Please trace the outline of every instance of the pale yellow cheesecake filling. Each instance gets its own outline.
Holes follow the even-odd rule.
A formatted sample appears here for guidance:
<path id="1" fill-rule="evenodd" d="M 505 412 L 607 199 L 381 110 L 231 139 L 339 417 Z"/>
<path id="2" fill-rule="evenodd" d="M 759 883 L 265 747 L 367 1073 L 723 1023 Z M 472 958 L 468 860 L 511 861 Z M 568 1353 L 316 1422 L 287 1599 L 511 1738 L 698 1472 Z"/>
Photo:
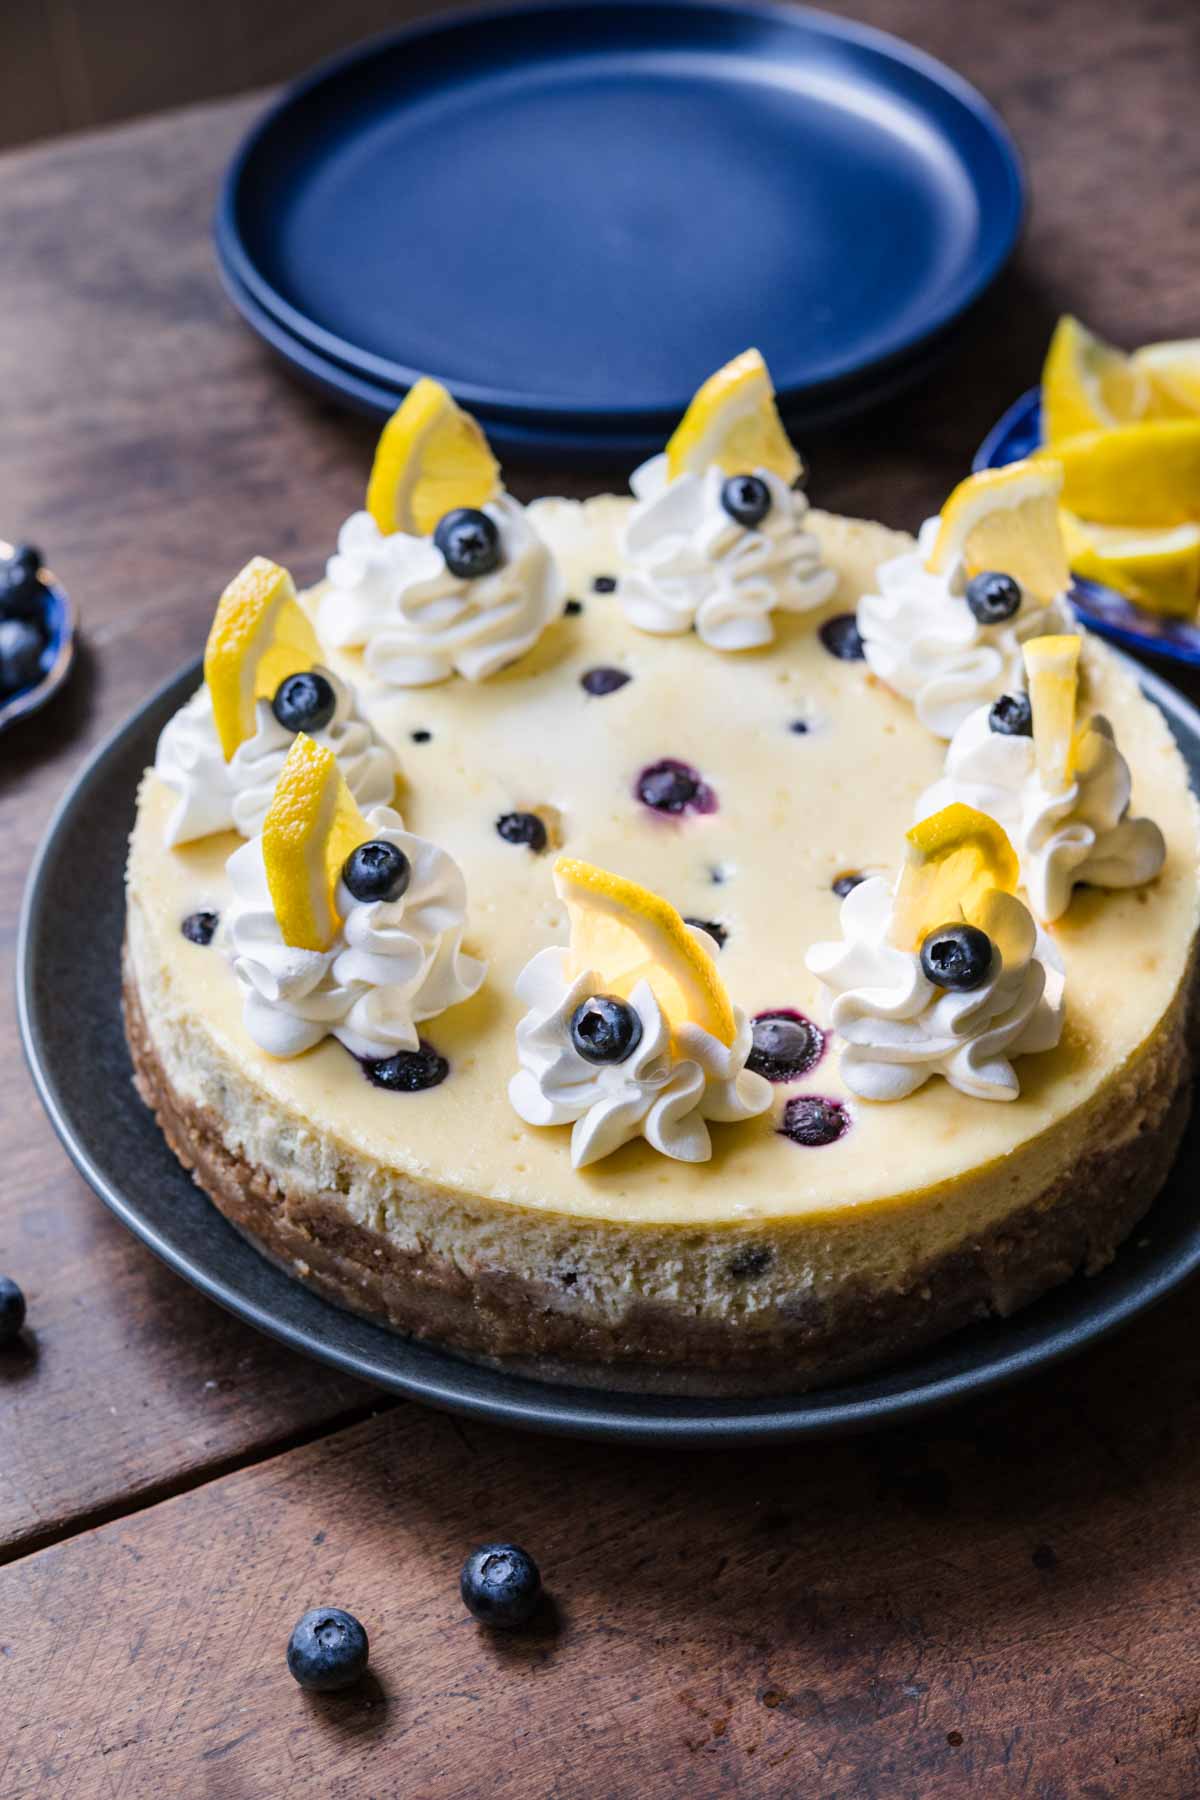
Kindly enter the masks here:
<path id="1" fill-rule="evenodd" d="M 368 681 L 357 653 L 328 653 L 329 664 L 357 686 L 360 711 L 399 752 L 405 825 L 447 849 L 465 872 L 469 896 L 468 948 L 490 965 L 482 991 L 423 1028 L 452 1066 L 444 1084 L 416 1095 L 379 1091 L 333 1041 L 288 1062 L 269 1059 L 245 1035 L 235 976 L 218 945 L 198 948 L 179 933 L 186 914 L 229 905 L 225 861 L 241 840 L 232 833 L 165 850 L 171 793 L 148 773 L 131 848 L 129 933 L 133 968 L 153 1041 L 175 1092 L 216 1115 L 228 1146 L 296 1191 L 341 1193 L 351 1217 L 471 1270 L 491 1263 L 538 1280 L 570 1259 L 581 1302 L 613 1309 L 640 1293 L 722 1311 L 767 1307 L 780 1294 L 846 1280 L 891 1282 L 1041 1193 L 1083 1154 L 1134 1137 L 1141 1121 L 1137 1094 L 1174 1080 L 1153 1066 L 1173 1045 L 1197 924 L 1197 809 L 1167 724 L 1102 644 L 1086 644 L 1087 706 L 1108 716 L 1134 775 L 1133 808 L 1156 819 L 1168 844 L 1164 871 L 1146 887 L 1124 892 L 1081 891 L 1050 931 L 1066 966 L 1066 1030 L 1058 1049 L 1019 1060 L 1020 1098 L 1008 1105 L 972 1099 L 936 1080 L 905 1101 L 875 1105 L 852 1098 L 839 1078 L 836 1039 L 806 1077 L 776 1087 L 772 1111 L 751 1123 L 714 1127 L 711 1163 L 674 1164 L 639 1142 L 580 1172 L 571 1169 L 567 1131 L 522 1124 L 506 1095 L 515 1060 L 516 977 L 534 952 L 566 936 L 550 873 L 556 847 L 646 884 L 692 918 L 719 921 L 729 935 L 717 961 L 732 1000 L 749 1013 L 791 1007 L 824 1024 L 822 992 L 803 964 L 809 944 L 838 935 L 837 875 L 895 870 L 918 797 L 940 774 L 945 748 L 859 661 L 838 661 L 820 644 L 820 620 L 853 609 L 880 561 L 912 541 L 880 527 L 812 512 L 809 521 L 840 584 L 818 614 L 775 616 L 776 642 L 758 651 L 724 655 L 689 637 L 640 634 L 592 579 L 619 571 L 617 536 L 627 501 L 535 505 L 582 612 L 551 625 L 531 653 L 490 680 L 389 692 Z M 633 796 L 638 771 L 665 757 L 692 764 L 716 793 L 716 811 L 665 819 Z M 785 1100 L 806 1092 L 844 1101 L 851 1128 L 833 1145 L 801 1148 L 777 1130 Z M 742 1233 L 770 1233 L 778 1259 L 750 1295 L 727 1282 L 721 1259 Z M 536 810 L 552 822 L 554 843 L 542 856 L 500 839 L 498 816 Z M 632 680 L 607 696 L 588 696 L 579 677 L 597 667 L 625 669 Z"/>

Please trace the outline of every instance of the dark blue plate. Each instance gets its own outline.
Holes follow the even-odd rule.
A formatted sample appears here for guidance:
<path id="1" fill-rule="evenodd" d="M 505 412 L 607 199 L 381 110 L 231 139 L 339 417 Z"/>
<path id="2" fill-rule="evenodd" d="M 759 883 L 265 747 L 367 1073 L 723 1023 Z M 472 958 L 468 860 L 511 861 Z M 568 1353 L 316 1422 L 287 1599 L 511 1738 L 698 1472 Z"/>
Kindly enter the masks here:
<path id="1" fill-rule="evenodd" d="M 793 406 L 909 358 L 961 315 L 993 281 L 1014 246 L 1023 211 L 1022 175 L 1010 137 L 982 97 L 949 70 L 900 42 L 853 23 L 797 8 L 691 0 L 555 0 L 526 8 L 429 21 L 339 57 L 288 93 L 251 132 L 228 172 L 215 223 L 219 256 L 240 287 L 293 335 L 341 366 L 400 390 L 430 372 L 482 414 L 663 430 L 709 372 L 751 342 L 767 355 L 779 391 Z"/>
<path id="2" fill-rule="evenodd" d="M 1073 576 L 1071 598 L 1081 618 L 1099 634 L 1131 650 L 1200 668 L 1200 626 L 1195 621 L 1156 614 L 1140 607 L 1115 590 L 1089 579 Z M 1026 457 L 1042 444 L 1040 388 L 1031 388 L 1010 407 L 982 441 L 971 466 L 975 471 L 1000 466 Z"/>
<path id="3" fill-rule="evenodd" d="M 67 593 L 48 569 L 40 572 L 42 588 L 42 617 L 46 638 L 37 678 L 32 684 L 0 700 L 0 732 L 44 706 L 65 683 L 73 665 L 75 650 L 75 622 L 73 606 Z M 0 562 L 12 555 L 13 546 L 0 539 Z"/>
<path id="4" fill-rule="evenodd" d="M 717 1447 L 855 1432 L 905 1420 L 1052 1365 L 1124 1324 L 1200 1268 L 1200 1216 L 1195 1205 L 1197 1128 L 1175 1173 L 1145 1221 L 1109 1267 L 1090 1279 L 1078 1277 L 1012 1318 L 977 1325 L 885 1372 L 795 1398 L 713 1401 L 644 1397 L 549 1385 L 484 1368 L 399 1336 L 329 1303 L 277 1270 L 231 1227 L 176 1161 L 132 1085 L 119 1007 L 119 958 L 124 925 L 123 863 L 140 774 L 153 756 L 159 730 L 201 679 L 199 660 L 170 681 L 91 756 L 55 812 L 26 887 L 18 950 L 18 1005 L 23 1041 L 39 1093 L 70 1156 L 106 1205 L 167 1264 L 219 1303 L 292 1348 L 424 1403 L 525 1428 L 590 1438 Z M 1160 678 L 1138 670 L 1141 686 L 1163 711 L 1200 788 L 1200 715 Z"/>

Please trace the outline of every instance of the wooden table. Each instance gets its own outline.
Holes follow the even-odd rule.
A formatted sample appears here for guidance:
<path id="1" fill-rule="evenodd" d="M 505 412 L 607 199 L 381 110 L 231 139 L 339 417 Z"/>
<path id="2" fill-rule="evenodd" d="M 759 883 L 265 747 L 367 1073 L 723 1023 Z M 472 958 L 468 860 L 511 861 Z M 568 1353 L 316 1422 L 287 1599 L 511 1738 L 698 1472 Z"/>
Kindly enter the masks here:
<path id="1" fill-rule="evenodd" d="M 520 1437 L 401 1405 L 277 1349 L 199 1298 L 121 1229 L 73 1173 L 39 1111 L 19 1055 L 9 996 L 19 890 L 49 807 L 91 744 L 200 644 L 220 584 L 260 549 L 313 579 L 363 485 L 372 434 L 293 387 L 231 313 L 218 289 L 207 236 L 216 178 L 257 105 L 237 101 L 0 159 L 1 529 L 43 543 L 82 607 L 87 635 L 80 674 L 61 704 L 0 743 L 0 1263 L 28 1292 L 29 1340 L 0 1366 L 0 1796 L 202 1796 L 273 1800 L 288 1791 L 441 1797 L 811 1795 L 857 1800 L 970 1795 L 1155 1800 L 1200 1794 L 1200 1383 L 1191 1290 L 1112 1342 L 1026 1388 L 906 1431 L 751 1457 L 634 1453 Z M 878 0 L 859 10 L 953 61 L 1001 105 L 1029 155 L 1034 218 L 1019 260 L 945 369 L 887 412 L 808 448 L 817 502 L 913 527 L 963 471 L 980 433 L 1035 373 L 1054 315 L 1071 306 L 1127 343 L 1196 332 L 1199 18 L 1190 0 L 951 6 Z M 557 1609 L 543 1631 L 505 1643 L 481 1634 L 458 1605 L 455 1577 L 466 1548 L 493 1534 L 525 1541 L 542 1563 Z M 347 1605 L 369 1625 L 375 1677 L 357 1697 L 305 1697 L 286 1674 L 282 1650 L 295 1617 L 321 1601 Z"/>

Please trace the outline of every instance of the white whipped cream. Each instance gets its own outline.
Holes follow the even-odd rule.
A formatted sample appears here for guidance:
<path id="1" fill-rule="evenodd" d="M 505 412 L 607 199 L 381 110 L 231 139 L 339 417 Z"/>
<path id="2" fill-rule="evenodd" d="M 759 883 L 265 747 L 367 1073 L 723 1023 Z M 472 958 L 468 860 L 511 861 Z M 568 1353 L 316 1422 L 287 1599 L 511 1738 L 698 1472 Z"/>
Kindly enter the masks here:
<path id="1" fill-rule="evenodd" d="M 260 836 L 237 849 L 226 864 L 234 895 L 225 930 L 226 947 L 243 993 L 243 1022 L 258 1047 L 281 1059 L 297 1056 L 331 1034 L 356 1056 L 376 1060 L 419 1048 L 418 1025 L 475 994 L 485 977 L 486 965 L 462 951 L 467 899 L 463 873 L 446 851 L 405 831 L 398 813 L 380 806 L 366 816 L 373 837 L 396 845 L 409 860 L 411 875 L 407 890 L 396 902 L 361 902 L 339 883 L 335 904 L 343 922 L 337 939 L 327 951 L 313 952 L 285 944 L 270 898 Z"/>
<path id="2" fill-rule="evenodd" d="M 1025 677 L 1019 646 L 1030 637 L 1077 630 L 1068 600 L 1062 595 L 1048 606 L 1038 606 L 1025 599 L 1015 617 L 998 625 L 981 625 L 965 600 L 966 572 L 960 560 L 944 573 L 932 574 L 925 566 L 938 532 L 940 520 L 936 516 L 922 524 L 916 547 L 882 563 L 875 574 L 879 592 L 861 597 L 856 616 L 869 668 L 889 687 L 914 703 L 920 722 L 937 735 L 949 739 L 970 712 L 985 701 L 1024 687 Z"/>
<path id="3" fill-rule="evenodd" d="M 735 521 L 720 504 L 725 473 L 715 464 L 702 476 L 686 473 L 668 480 L 666 454 L 660 454 L 637 468 L 630 480 L 636 500 L 620 545 L 627 566 L 619 577 L 617 597 L 627 617 L 638 629 L 657 634 L 683 634 L 694 627 L 702 642 L 724 651 L 746 650 L 774 641 L 773 610 L 801 612 L 823 605 L 836 587 L 837 574 L 821 564 L 818 540 L 803 526 L 809 508 L 806 496 L 763 468 L 752 471 L 770 489 L 771 508 L 759 524 L 750 528 Z"/>
<path id="4" fill-rule="evenodd" d="M 509 1098 L 520 1117 L 533 1126 L 571 1125 L 571 1165 L 578 1169 L 600 1160 L 640 1135 L 665 1156 L 688 1162 L 708 1161 L 713 1151 L 707 1122 L 737 1122 L 757 1116 L 770 1107 L 771 1089 L 766 1080 L 744 1067 L 752 1045 L 750 1022 L 736 1010 L 737 1036 L 730 1047 L 693 1024 L 681 1026 L 673 1044 L 671 1030 L 647 981 L 638 982 L 628 1001 L 642 1025 L 642 1038 L 625 1062 L 598 1065 L 582 1057 L 573 1045 L 569 1026 L 576 1008 L 591 995 L 606 991 L 602 978 L 591 971 L 568 981 L 563 948 L 553 947 L 536 954 L 517 979 L 516 992 L 530 1009 L 516 1029 L 520 1071 L 510 1080 Z"/>
<path id="5" fill-rule="evenodd" d="M 950 740 L 942 779 L 921 796 L 915 817 L 922 820 L 954 801 L 962 801 L 996 819 L 1003 826 L 1019 856 L 1024 885 L 1036 916 L 1050 923 L 1068 909 L 1075 884 L 1085 882 L 1110 889 L 1138 886 L 1158 875 L 1165 859 L 1165 843 L 1159 827 L 1148 818 L 1130 817 L 1131 779 L 1128 765 L 1116 744 L 1111 723 L 1100 714 L 1093 717 L 1081 741 L 1075 778 L 1062 793 L 1050 793 L 1038 774 L 1033 738 L 991 732 L 986 704 L 968 716 Z"/>
<path id="6" fill-rule="evenodd" d="M 832 995 L 829 1022 L 842 1041 L 840 1072 L 851 1092 L 868 1101 L 904 1099 L 937 1074 L 972 1098 L 1014 1100 L 1021 1091 L 1012 1058 L 1053 1048 L 1062 1034 L 1064 977 L 1057 953 L 1022 903 L 1013 896 L 998 895 L 992 972 L 983 984 L 970 992 L 944 990 L 932 984 L 923 973 L 918 952 L 898 949 L 887 940 L 893 911 L 889 883 L 875 876 L 853 889 L 840 906 L 841 941 L 813 944 L 805 962 Z"/>
<path id="7" fill-rule="evenodd" d="M 340 528 L 337 553 L 327 563 L 328 588 L 319 607 L 319 627 L 325 642 L 340 648 L 363 648 L 366 670 L 382 683 L 406 688 L 445 681 L 456 672 L 472 681 L 484 680 L 529 650 L 562 608 L 562 582 L 554 559 L 518 502 L 504 494 L 483 508 L 499 530 L 502 559 L 495 571 L 471 581 L 452 575 L 433 540 L 399 532 L 383 535 L 369 512 L 354 513 Z"/>
<path id="8" fill-rule="evenodd" d="M 226 763 L 216 730 L 210 694 L 206 684 L 176 713 L 163 730 L 156 751 L 155 772 L 179 797 L 168 822 L 165 840 L 168 848 L 212 833 L 235 829 L 246 839 L 260 833 L 280 772 L 296 734 L 281 726 L 266 699 L 256 702 L 254 732 Z M 318 744 L 333 750 L 342 774 L 361 809 L 392 801 L 398 766 L 393 752 L 357 714 L 354 690 L 325 667 L 314 669 L 330 683 L 336 698 L 335 714 L 324 728 L 310 734 Z"/>

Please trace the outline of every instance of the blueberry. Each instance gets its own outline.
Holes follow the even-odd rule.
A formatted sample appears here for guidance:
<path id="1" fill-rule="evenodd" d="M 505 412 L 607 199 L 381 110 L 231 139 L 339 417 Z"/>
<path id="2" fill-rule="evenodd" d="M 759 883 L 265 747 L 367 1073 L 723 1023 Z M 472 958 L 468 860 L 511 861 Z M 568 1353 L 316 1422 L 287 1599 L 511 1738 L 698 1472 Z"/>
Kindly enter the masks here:
<path id="1" fill-rule="evenodd" d="M 716 806 L 715 797 L 696 771 L 683 762 L 668 758 L 651 765 L 640 773 L 635 786 L 636 797 L 654 811 L 676 815 L 690 809 L 704 813 L 713 812 Z"/>
<path id="2" fill-rule="evenodd" d="M 342 880 L 353 898 L 361 902 L 395 902 L 401 898 L 409 888 L 412 872 L 409 858 L 397 846 L 385 840 L 372 840 L 358 846 L 347 859 L 342 869 Z"/>
<path id="3" fill-rule="evenodd" d="M 19 618 L 8 618 L 0 621 L 0 694 L 12 693 L 30 686 L 38 679 L 45 640 L 37 626 Z"/>
<path id="4" fill-rule="evenodd" d="M 780 1133 L 796 1144 L 806 1147 L 821 1147 L 839 1140 L 850 1128 L 850 1117 L 842 1102 L 811 1095 L 800 1095 L 788 1101 L 783 1113 L 780 1129 Z"/>
<path id="5" fill-rule="evenodd" d="M 825 1047 L 824 1033 L 802 1014 L 786 1009 L 761 1013 L 754 1019 L 752 1029 L 752 1047 L 745 1066 L 774 1083 L 793 1080 L 804 1074 L 820 1060 Z"/>
<path id="6" fill-rule="evenodd" d="M 1000 572 L 984 571 L 969 579 L 966 589 L 966 601 L 975 618 L 983 625 L 1001 624 L 1014 616 L 1020 608 L 1022 596 L 1019 584 L 1010 575 Z"/>
<path id="7" fill-rule="evenodd" d="M 315 1608 L 304 1614 L 293 1629 L 287 1648 L 288 1669 L 300 1686 L 306 1690 L 325 1692 L 343 1689 L 357 1682 L 366 1670 L 369 1652 L 368 1637 L 362 1625 L 354 1616 L 339 1608 Z"/>
<path id="8" fill-rule="evenodd" d="M 323 729 L 332 719 L 336 710 L 336 694 L 328 679 L 315 670 L 292 674 L 281 682 L 272 700 L 272 710 L 276 719 L 284 729 L 297 733 L 301 732 L 314 733 Z"/>
<path id="9" fill-rule="evenodd" d="M 580 678 L 582 686 L 588 694 L 599 697 L 616 691 L 628 683 L 632 678 L 626 671 L 611 667 L 598 667 L 586 671 Z"/>
<path id="10" fill-rule="evenodd" d="M 505 842 L 526 847 L 536 854 L 543 852 L 547 846 L 548 835 L 545 823 L 536 813 L 522 811 L 503 815 L 496 822 L 496 830 Z"/>
<path id="11" fill-rule="evenodd" d="M 22 1329 L 26 1314 L 26 1303 L 22 1290 L 10 1277 L 0 1275 L 0 1348 L 14 1343 Z"/>
<path id="12" fill-rule="evenodd" d="M 19 619 L 41 625 L 46 591 L 38 578 L 41 553 L 31 546 L 20 546 L 0 568 L 0 619 Z"/>
<path id="13" fill-rule="evenodd" d="M 211 944 L 219 925 L 219 914 L 210 910 L 202 910 L 189 915 L 183 919 L 180 929 L 185 939 L 201 947 L 205 947 Z"/>
<path id="14" fill-rule="evenodd" d="M 570 1034 L 575 1049 L 586 1061 L 597 1064 L 613 1064 L 625 1061 L 637 1047 L 642 1037 L 642 1024 L 636 1012 L 625 1002 L 615 997 L 604 995 L 594 995 L 585 1000 L 575 1009 L 570 1022 Z"/>
<path id="15" fill-rule="evenodd" d="M 722 508 L 737 523 L 747 528 L 753 528 L 765 519 L 771 508 L 771 495 L 767 484 L 758 476 L 743 474 L 729 477 L 723 484 L 720 495 Z"/>
<path id="16" fill-rule="evenodd" d="M 449 1062 L 431 1045 L 422 1039 L 417 1051 L 397 1053 L 386 1059 L 364 1061 L 363 1067 L 369 1081 L 374 1085 L 388 1091 L 413 1093 L 427 1090 L 440 1085 L 447 1077 L 450 1067 Z"/>
<path id="17" fill-rule="evenodd" d="M 865 653 L 862 637 L 859 631 L 855 614 L 845 613 L 833 616 L 819 627 L 819 636 L 824 647 L 835 658 L 848 661 L 864 659 Z"/>
<path id="18" fill-rule="evenodd" d="M 23 577 L 37 577 L 43 561 L 41 550 L 29 544 L 21 544 L 16 546 L 4 566 L 11 579 L 18 570 Z"/>
<path id="19" fill-rule="evenodd" d="M 799 718 L 792 721 L 789 726 L 789 730 L 794 734 L 799 735 L 804 735 L 808 734 L 811 728 L 809 722 L 803 718 Z"/>
<path id="20" fill-rule="evenodd" d="M 997 734 L 1032 737 L 1032 708 L 1028 695 L 1023 693 L 1001 695 L 989 710 L 988 720 L 990 731 Z"/>
<path id="21" fill-rule="evenodd" d="M 506 1629 L 516 1628 L 526 1624 L 536 1610 L 541 1594 L 541 1580 L 538 1567 L 528 1552 L 513 1544 L 493 1543 L 476 1548 L 464 1563 L 460 1579 L 460 1594 L 467 1609 L 479 1623 Z"/>
<path id="22" fill-rule="evenodd" d="M 606 594 L 614 592 L 618 586 L 616 577 L 601 573 L 594 578 L 592 585 L 594 592 Z"/>
<path id="23" fill-rule="evenodd" d="M 976 989 L 987 979 L 992 964 L 993 948 L 990 938 L 977 927 L 960 923 L 950 923 L 930 932 L 923 940 L 920 952 L 921 967 L 928 980 L 942 988 L 954 991 L 970 991 Z"/>
<path id="24" fill-rule="evenodd" d="M 410 736 L 412 742 L 418 744 L 424 744 L 432 741 L 432 733 L 427 729 L 419 728 L 411 731 Z"/>
<path id="25" fill-rule="evenodd" d="M 686 917 L 685 923 L 706 933 L 715 941 L 719 949 L 723 949 L 728 939 L 729 933 L 727 927 L 719 922 L 692 917 Z"/>
<path id="26" fill-rule="evenodd" d="M 434 533 L 434 544 L 441 553 L 450 572 L 461 579 L 471 580 L 484 576 L 498 567 L 501 561 L 501 550 L 499 533 L 494 521 L 484 512 L 470 508 L 456 508 L 442 517 Z"/>
<path id="27" fill-rule="evenodd" d="M 575 598 L 569 598 L 564 605 L 564 616 L 570 617 L 581 615 L 584 609 L 582 602 Z"/>
<path id="28" fill-rule="evenodd" d="M 844 898 L 866 879 L 865 875 L 855 872 L 847 872 L 835 878 L 831 885 L 832 892 L 840 899 Z"/>

